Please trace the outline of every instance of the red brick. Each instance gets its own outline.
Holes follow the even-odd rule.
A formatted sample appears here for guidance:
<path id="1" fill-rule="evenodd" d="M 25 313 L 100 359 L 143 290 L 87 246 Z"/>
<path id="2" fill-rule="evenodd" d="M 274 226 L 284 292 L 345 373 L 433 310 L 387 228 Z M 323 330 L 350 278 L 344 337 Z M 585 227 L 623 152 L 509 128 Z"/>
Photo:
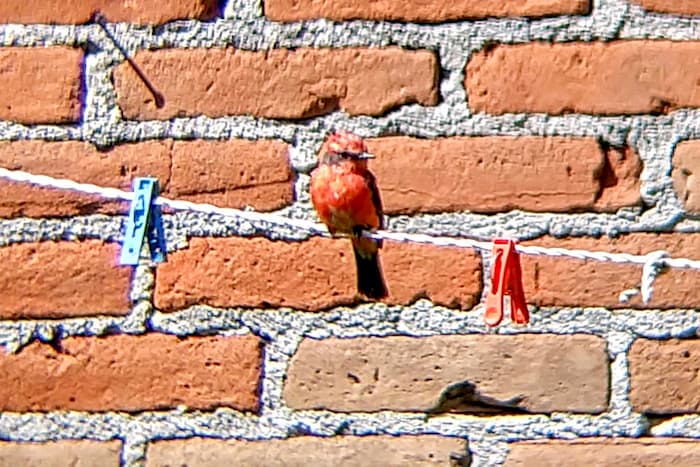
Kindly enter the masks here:
<path id="1" fill-rule="evenodd" d="M 76 141 L 54 142 L 22 140 L 0 142 L 0 165 L 5 168 L 93 184 L 130 190 L 133 176 L 153 176 L 167 182 L 169 174 L 169 143 L 155 141 L 117 146 L 108 151 L 98 151 L 92 144 Z M 24 183 L 18 183 L 1 180 L 0 185 L 0 216 L 5 217 L 29 216 L 33 217 L 50 216 L 69 216 L 96 213 L 128 213 L 128 203 L 108 202 L 97 196 L 83 195 L 68 191 L 43 188 Z"/>
<path id="2" fill-rule="evenodd" d="M 639 5 L 649 11 L 686 15 L 700 15 L 700 1 L 696 0 L 684 0 L 680 1 L 676 0 L 631 0 L 631 2 Z"/>
<path id="3" fill-rule="evenodd" d="M 344 239 L 335 240 L 315 238 L 302 242 L 271 241 L 263 238 L 192 238 L 188 248 L 169 255 L 169 262 L 159 265 L 156 276 L 155 302 L 158 309 L 169 310 L 178 309 L 197 304 L 206 304 L 217 307 L 291 307 L 304 310 L 320 310 L 357 301 L 354 259 L 349 241 Z M 455 248 L 440 248 L 423 245 L 386 242 L 381 254 L 390 295 L 386 301 L 391 304 L 407 304 L 425 296 L 438 304 L 465 309 L 471 308 L 480 298 L 481 270 L 480 257 L 471 251 Z"/>
<path id="4" fill-rule="evenodd" d="M 155 442 L 150 445 L 147 452 L 146 467 L 164 467 L 185 464 L 189 467 L 216 467 L 229 464 L 232 458 L 236 460 L 237 465 L 268 467 L 304 467 L 310 465 L 322 465 L 342 467 L 377 467 L 407 465 L 414 467 L 445 466 L 450 464 L 450 455 L 467 456 L 465 440 L 429 435 L 417 436 L 350 436 L 323 438 L 306 436 L 280 440 L 254 441 L 220 440 L 196 438 L 192 439 Z"/>
<path id="5" fill-rule="evenodd" d="M 387 0 L 264 0 L 264 8 L 266 16 L 275 21 L 295 21 L 318 18 L 326 18 L 338 21 L 358 19 L 436 23 L 471 18 L 521 16 L 539 16 L 573 14 L 587 14 L 590 10 L 590 0 L 539 0 L 524 2 L 520 0 L 483 0 L 476 2 L 458 2 L 443 0 L 428 2 L 417 0 L 411 0 L 399 3 Z"/>
<path id="6" fill-rule="evenodd" d="M 63 0 L 3 0 L 0 4 L 0 23 L 40 23 L 63 24 L 80 24 L 89 22 L 94 13 L 99 12 L 111 22 L 127 22 L 139 24 L 162 23 L 178 19 L 210 19 L 217 14 L 217 0 L 141 0 L 137 2 L 126 0 L 83 0 L 72 3 L 68 8 Z"/>
<path id="7" fill-rule="evenodd" d="M 81 113 L 81 83 L 83 50 L 78 48 L 58 47 L 32 48 L 6 47 L 0 49 L 0 80 L 3 84 L 3 91 L 0 95 L 0 119 L 16 121 L 27 124 L 52 123 L 74 123 L 79 121 Z"/>
<path id="8" fill-rule="evenodd" d="M 700 412 L 700 395 L 697 390 L 697 376 L 700 371 L 700 340 L 696 339 L 659 341 L 643 339 L 638 339 L 633 344 L 629 353 L 629 362 L 631 379 L 630 400 L 636 411 L 664 414 Z"/>
<path id="9" fill-rule="evenodd" d="M 64 410 L 93 411 L 136 411 L 172 408 L 182 404 L 193 409 L 208 409 L 224 406 L 246 411 L 256 411 L 258 407 L 258 387 L 261 371 L 262 350 L 259 339 L 253 336 L 222 337 L 216 336 L 180 338 L 176 336 L 160 334 L 116 335 L 106 337 L 74 337 L 61 340 L 58 349 L 35 341 L 16 354 L 0 354 L 0 373 L 3 383 L 0 389 L 0 409 L 4 411 L 41 411 Z"/>
<path id="10" fill-rule="evenodd" d="M 200 141 L 175 141 L 172 151 L 171 177 L 165 192 L 167 196 L 226 207 L 239 207 L 250 206 L 258 210 L 268 211 L 281 208 L 291 203 L 293 199 L 293 176 L 288 157 L 288 146 L 282 142 L 261 140 L 257 141 L 236 140 L 218 141 Z"/>
<path id="11" fill-rule="evenodd" d="M 473 55 L 467 65 L 465 84 L 471 111 L 497 114 L 527 112 L 540 112 L 552 114 L 579 113 L 614 115 L 624 114 L 666 113 L 679 108 L 700 106 L 700 95 L 695 91 L 700 77 L 700 64 L 696 65 L 694 59 L 700 52 L 700 42 L 680 42 L 632 40 L 626 41 L 580 43 L 535 43 L 489 47 Z M 678 67 L 678 63 L 684 63 L 685 67 Z"/>
<path id="12" fill-rule="evenodd" d="M 558 411 L 599 413 L 607 409 L 609 379 L 608 358 L 605 341 L 598 337 L 587 335 L 545 335 L 508 336 L 476 335 L 435 336 L 418 338 L 401 336 L 344 339 L 303 340 L 289 365 L 283 396 L 288 406 L 294 409 L 325 409 L 342 412 L 387 410 L 420 412 L 435 411 L 471 412 L 480 410 L 468 393 L 460 390 L 460 383 L 467 382 L 474 384 L 479 395 L 503 401 L 521 398 L 518 406 L 532 412 L 547 412 Z"/>
<path id="13" fill-rule="evenodd" d="M 420 212 L 435 212 L 467 210 L 487 213 L 516 209 L 545 212 L 567 212 L 581 210 L 614 211 L 624 206 L 641 204 L 640 185 L 641 161 L 629 148 L 615 149 L 603 149 L 594 139 L 554 137 L 549 138 L 533 137 L 458 137 L 427 140 L 407 137 L 387 137 L 368 140 L 369 149 L 378 157 L 371 162 L 371 168 L 378 179 L 386 212 L 390 214 L 412 214 Z"/>
<path id="14" fill-rule="evenodd" d="M 0 248 L 0 282 L 3 286 L 3 297 L 0 301 L 0 319 L 37 318 L 59 318 L 71 316 L 106 315 L 126 315 L 130 310 L 129 292 L 131 268 L 117 266 L 120 245 L 106 244 L 93 239 L 79 242 L 60 242 L 20 243 Z"/>
<path id="15" fill-rule="evenodd" d="M 118 66 L 113 74 L 119 105 L 125 118 L 132 120 L 169 119 L 177 117 L 243 115 L 272 118 L 298 119 L 326 114 L 336 110 L 343 110 L 352 115 L 364 114 L 379 115 L 404 104 L 436 105 L 437 101 L 437 84 L 438 64 L 433 52 L 405 50 L 395 47 L 372 49 L 356 48 L 334 49 L 303 48 L 294 50 L 280 49 L 256 52 L 230 49 L 155 50 L 138 52 L 134 59 L 165 99 L 164 106 L 159 109 L 154 105 L 153 98 L 128 64 Z"/>
<path id="16" fill-rule="evenodd" d="M 640 286 L 642 266 L 586 261 L 563 257 L 550 257 L 523 255 L 521 259 L 525 292 L 529 303 L 545 306 L 599 306 L 611 308 L 700 308 L 700 297 L 697 293 L 700 282 L 700 271 L 672 269 L 655 279 L 653 297 L 648 307 L 642 303 L 640 295 L 633 297 L 628 304 L 619 302 L 619 292 Z M 544 238 L 524 243 L 550 247 L 636 254 L 645 254 L 658 250 L 668 251 L 673 257 L 697 258 L 700 250 L 700 234 L 628 234 L 617 238 L 568 238 L 560 239 Z"/>
<path id="17" fill-rule="evenodd" d="M 664 438 L 615 439 L 592 438 L 567 441 L 550 440 L 515 443 L 509 446 L 510 451 L 503 467 L 523 467 L 527 466 L 554 467 L 565 465 L 569 467 L 607 466 L 624 467 L 693 467 L 700 464 L 700 442 L 686 439 Z"/>
<path id="18" fill-rule="evenodd" d="M 100 151 L 90 144 L 76 141 L 52 142 L 22 140 L 10 142 L 0 142 L 0 166 L 7 168 L 99 185 L 131 190 L 133 178 L 139 176 L 153 176 L 160 180 L 163 195 L 198 202 L 204 202 L 226 207 L 241 207 L 249 205 L 258 210 L 274 210 L 289 204 L 293 198 L 293 182 L 287 154 L 287 146 L 281 142 L 233 140 L 221 141 L 181 141 L 163 140 L 118 145 L 107 151 Z M 0 217 L 35 216 L 55 217 L 97 213 L 114 214 L 128 212 L 128 203 L 107 201 L 103 198 L 0 180 Z"/>
<path id="19" fill-rule="evenodd" d="M 681 142 L 676 145 L 673 156 L 673 167 L 672 174 L 674 187 L 679 199 L 683 204 L 686 210 L 695 214 L 700 213 L 700 180 L 698 180 L 698 173 L 700 173 L 700 141 L 695 140 Z"/>
<path id="20" fill-rule="evenodd" d="M 121 443 L 117 441 L 106 442 L 84 441 L 60 441 L 56 442 L 30 443 L 0 442 L 0 467 L 61 467 L 68 466 L 91 467 L 118 467 L 120 463 L 120 457 Z"/>

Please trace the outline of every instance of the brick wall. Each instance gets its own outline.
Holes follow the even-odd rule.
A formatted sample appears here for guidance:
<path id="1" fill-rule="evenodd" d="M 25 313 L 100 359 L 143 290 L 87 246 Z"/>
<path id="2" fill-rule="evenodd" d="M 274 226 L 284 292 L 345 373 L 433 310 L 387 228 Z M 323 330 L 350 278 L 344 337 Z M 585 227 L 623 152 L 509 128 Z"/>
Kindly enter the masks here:
<path id="1" fill-rule="evenodd" d="M 644 305 L 638 295 L 621 304 L 619 292 L 639 286 L 641 267 L 558 258 L 522 257 L 524 284 L 533 315 L 530 326 L 487 329 L 482 321 L 484 287 L 491 255 L 464 249 L 387 242 L 381 256 L 391 293 L 384 303 L 362 303 L 356 295 L 348 242 L 312 237 L 289 228 L 192 213 L 168 213 L 165 218 L 170 260 L 158 266 L 116 267 L 126 204 L 0 180 L 0 465 L 162 466 L 277 465 L 399 466 L 700 465 L 699 339 L 700 272 L 674 270 L 658 277 L 652 302 Z M 6 0 L 0 3 L 0 166 L 128 190 L 134 176 L 156 175 L 168 197 L 316 220 L 308 198 L 309 176 L 325 136 L 334 129 L 352 130 L 367 138 L 392 230 L 487 239 L 497 235 L 517 237 L 526 244 L 641 254 L 663 249 L 677 257 L 700 258 L 700 155 L 700 4 L 657 0 L 358 1 L 354 0 L 174 0 L 110 1 Z M 96 10 L 165 100 L 161 107 L 91 18 Z"/>

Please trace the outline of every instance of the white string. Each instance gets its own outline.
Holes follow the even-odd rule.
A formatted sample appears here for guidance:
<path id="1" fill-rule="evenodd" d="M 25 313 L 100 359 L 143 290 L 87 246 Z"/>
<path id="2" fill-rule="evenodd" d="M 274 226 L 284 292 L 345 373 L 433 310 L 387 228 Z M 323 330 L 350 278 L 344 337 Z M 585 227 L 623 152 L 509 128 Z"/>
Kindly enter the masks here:
<path id="1" fill-rule="evenodd" d="M 613 253 L 598 251 L 576 250 L 517 245 L 516 250 L 522 254 L 555 257 L 569 257 L 583 260 L 644 265 L 641 291 L 646 303 L 651 296 L 653 280 L 664 267 L 700 270 L 700 261 L 683 258 L 669 258 L 666 253 L 654 252 L 644 255 L 635 255 L 623 253 Z M 231 208 L 224 208 L 212 205 L 158 197 L 154 203 L 176 210 L 213 214 L 247 220 L 253 222 L 264 222 L 291 227 L 319 235 L 330 236 L 325 226 L 321 224 L 304 220 Z M 67 179 L 59 179 L 42 175 L 37 175 L 22 171 L 0 168 L 0 178 L 42 186 L 96 195 L 106 198 L 132 201 L 134 193 L 114 188 L 102 187 L 92 184 L 80 183 Z M 492 243 L 465 238 L 445 237 L 382 230 L 362 233 L 369 238 L 466 248 L 488 251 L 492 250 Z M 625 295 L 627 291 L 621 294 L 621 302 Z"/>

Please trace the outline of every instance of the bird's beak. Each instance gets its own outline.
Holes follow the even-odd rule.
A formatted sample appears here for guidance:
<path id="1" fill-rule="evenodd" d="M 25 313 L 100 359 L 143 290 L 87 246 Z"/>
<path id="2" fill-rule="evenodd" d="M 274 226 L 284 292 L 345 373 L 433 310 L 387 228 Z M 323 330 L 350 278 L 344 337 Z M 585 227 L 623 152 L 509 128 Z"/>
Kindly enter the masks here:
<path id="1" fill-rule="evenodd" d="M 358 155 L 357 154 L 357 158 L 361 160 L 364 160 L 373 159 L 376 157 L 372 154 L 368 153 L 362 153 Z"/>

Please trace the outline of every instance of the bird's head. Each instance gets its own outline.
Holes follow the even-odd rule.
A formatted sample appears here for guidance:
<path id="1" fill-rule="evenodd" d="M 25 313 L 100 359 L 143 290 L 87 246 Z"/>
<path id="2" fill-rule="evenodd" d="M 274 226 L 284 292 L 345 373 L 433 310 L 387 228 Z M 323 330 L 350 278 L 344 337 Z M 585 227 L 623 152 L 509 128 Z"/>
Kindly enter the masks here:
<path id="1" fill-rule="evenodd" d="M 330 164 L 345 163 L 349 163 L 357 166 L 366 167 L 366 161 L 375 157 L 368 152 L 366 142 L 358 135 L 345 131 L 337 131 L 329 136 L 325 143 L 320 156 L 322 163 Z"/>

